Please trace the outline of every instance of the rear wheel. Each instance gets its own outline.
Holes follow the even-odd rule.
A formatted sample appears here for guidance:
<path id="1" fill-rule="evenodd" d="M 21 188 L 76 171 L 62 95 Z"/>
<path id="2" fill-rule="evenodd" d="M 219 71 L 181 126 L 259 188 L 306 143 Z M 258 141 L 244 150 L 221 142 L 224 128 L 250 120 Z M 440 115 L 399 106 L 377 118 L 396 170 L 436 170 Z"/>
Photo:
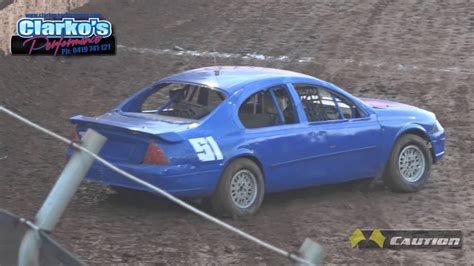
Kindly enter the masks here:
<path id="1" fill-rule="evenodd" d="M 417 135 L 409 134 L 400 137 L 394 146 L 384 174 L 384 183 L 394 191 L 405 192 L 414 192 L 420 190 L 425 184 L 430 174 L 432 162 L 431 154 L 426 141 Z"/>
<path id="2" fill-rule="evenodd" d="M 264 192 L 264 184 L 263 175 L 259 167 L 251 160 L 244 158 L 239 158 L 230 163 L 226 168 L 221 178 L 218 186 L 214 194 L 211 199 L 211 204 L 214 211 L 221 215 L 226 216 L 238 217 L 242 216 L 251 215 L 257 212 L 263 200 Z"/>

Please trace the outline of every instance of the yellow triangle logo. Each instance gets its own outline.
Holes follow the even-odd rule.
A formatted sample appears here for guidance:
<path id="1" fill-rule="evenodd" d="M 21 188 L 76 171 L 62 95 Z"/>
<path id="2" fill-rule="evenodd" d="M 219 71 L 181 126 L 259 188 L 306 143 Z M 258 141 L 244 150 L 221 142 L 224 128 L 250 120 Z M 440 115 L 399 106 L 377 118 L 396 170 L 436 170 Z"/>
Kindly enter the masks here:
<path id="1" fill-rule="evenodd" d="M 380 248 L 383 248 L 385 239 L 386 239 L 379 229 L 374 229 L 369 239 L 370 240 L 374 241 Z"/>
<path id="2" fill-rule="evenodd" d="M 356 247 L 360 241 L 366 240 L 366 239 L 361 230 L 359 228 L 354 231 L 354 232 L 349 238 L 349 239 L 351 243 L 352 248 Z"/>

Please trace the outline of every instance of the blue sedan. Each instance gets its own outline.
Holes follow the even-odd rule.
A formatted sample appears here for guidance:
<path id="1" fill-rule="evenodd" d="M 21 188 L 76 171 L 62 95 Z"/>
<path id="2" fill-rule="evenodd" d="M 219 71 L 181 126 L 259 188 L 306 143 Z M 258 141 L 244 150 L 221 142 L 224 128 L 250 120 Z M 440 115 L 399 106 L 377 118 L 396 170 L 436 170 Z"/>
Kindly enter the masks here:
<path id="1" fill-rule="evenodd" d="M 92 128 L 109 139 L 99 154 L 115 165 L 175 195 L 207 198 L 216 212 L 224 215 L 239 216 L 254 214 L 261 206 L 265 193 L 281 191 L 366 178 L 382 177 L 386 185 L 395 191 L 412 192 L 421 189 L 429 177 L 432 164 L 441 159 L 444 153 L 445 132 L 433 113 L 413 106 L 384 100 L 357 98 L 332 84 L 310 76 L 290 71 L 257 67 L 217 66 L 195 69 L 170 76 L 142 89 L 105 114 L 95 117 L 74 116 L 70 120 L 77 126 L 72 137 L 77 141 L 88 128 Z M 96 162 L 85 178 L 117 188 L 147 190 Z"/>

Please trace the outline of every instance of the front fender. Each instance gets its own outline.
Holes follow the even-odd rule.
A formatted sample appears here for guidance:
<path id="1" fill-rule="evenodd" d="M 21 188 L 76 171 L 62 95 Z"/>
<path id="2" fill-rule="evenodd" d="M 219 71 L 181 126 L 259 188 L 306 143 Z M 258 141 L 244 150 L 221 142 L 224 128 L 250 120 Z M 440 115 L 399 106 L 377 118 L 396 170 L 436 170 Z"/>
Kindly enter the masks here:
<path id="1" fill-rule="evenodd" d="M 380 154 L 385 157 L 383 159 L 385 165 L 386 165 L 389 159 L 396 141 L 404 134 L 408 133 L 412 133 L 424 138 L 431 143 L 428 132 L 423 125 L 413 122 L 406 122 L 402 124 L 399 124 L 394 121 L 389 121 L 392 123 L 388 123 L 388 121 L 383 121 L 385 122 L 382 127 L 384 139 L 383 144 L 383 152 Z M 378 174 L 381 175 L 383 174 L 383 171 Z M 384 167 L 380 169 L 385 169 L 385 166 Z"/>
<path id="2" fill-rule="evenodd" d="M 429 135 L 427 131 L 422 125 L 415 123 L 407 123 L 402 127 L 401 127 L 397 133 L 395 138 L 393 144 L 398 140 L 401 135 L 412 132 L 426 139 L 426 140 L 430 140 Z"/>

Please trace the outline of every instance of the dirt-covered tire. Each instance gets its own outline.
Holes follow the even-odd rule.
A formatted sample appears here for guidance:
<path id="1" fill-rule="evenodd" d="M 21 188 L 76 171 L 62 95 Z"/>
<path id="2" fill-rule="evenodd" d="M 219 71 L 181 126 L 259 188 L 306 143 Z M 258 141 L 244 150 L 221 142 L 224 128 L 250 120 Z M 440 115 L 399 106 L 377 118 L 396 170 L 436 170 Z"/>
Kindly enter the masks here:
<path id="1" fill-rule="evenodd" d="M 391 189 L 398 192 L 416 192 L 423 188 L 429 177 L 432 163 L 432 156 L 427 141 L 417 135 L 409 134 L 401 136 L 397 141 L 394 146 L 385 170 L 383 178 L 385 184 Z"/>
<path id="2" fill-rule="evenodd" d="M 245 158 L 238 158 L 230 163 L 225 169 L 221 177 L 218 185 L 210 201 L 212 209 L 218 214 L 225 217 L 231 217 L 235 218 L 255 214 L 261 205 L 264 197 L 264 179 L 261 169 L 252 161 Z"/>

